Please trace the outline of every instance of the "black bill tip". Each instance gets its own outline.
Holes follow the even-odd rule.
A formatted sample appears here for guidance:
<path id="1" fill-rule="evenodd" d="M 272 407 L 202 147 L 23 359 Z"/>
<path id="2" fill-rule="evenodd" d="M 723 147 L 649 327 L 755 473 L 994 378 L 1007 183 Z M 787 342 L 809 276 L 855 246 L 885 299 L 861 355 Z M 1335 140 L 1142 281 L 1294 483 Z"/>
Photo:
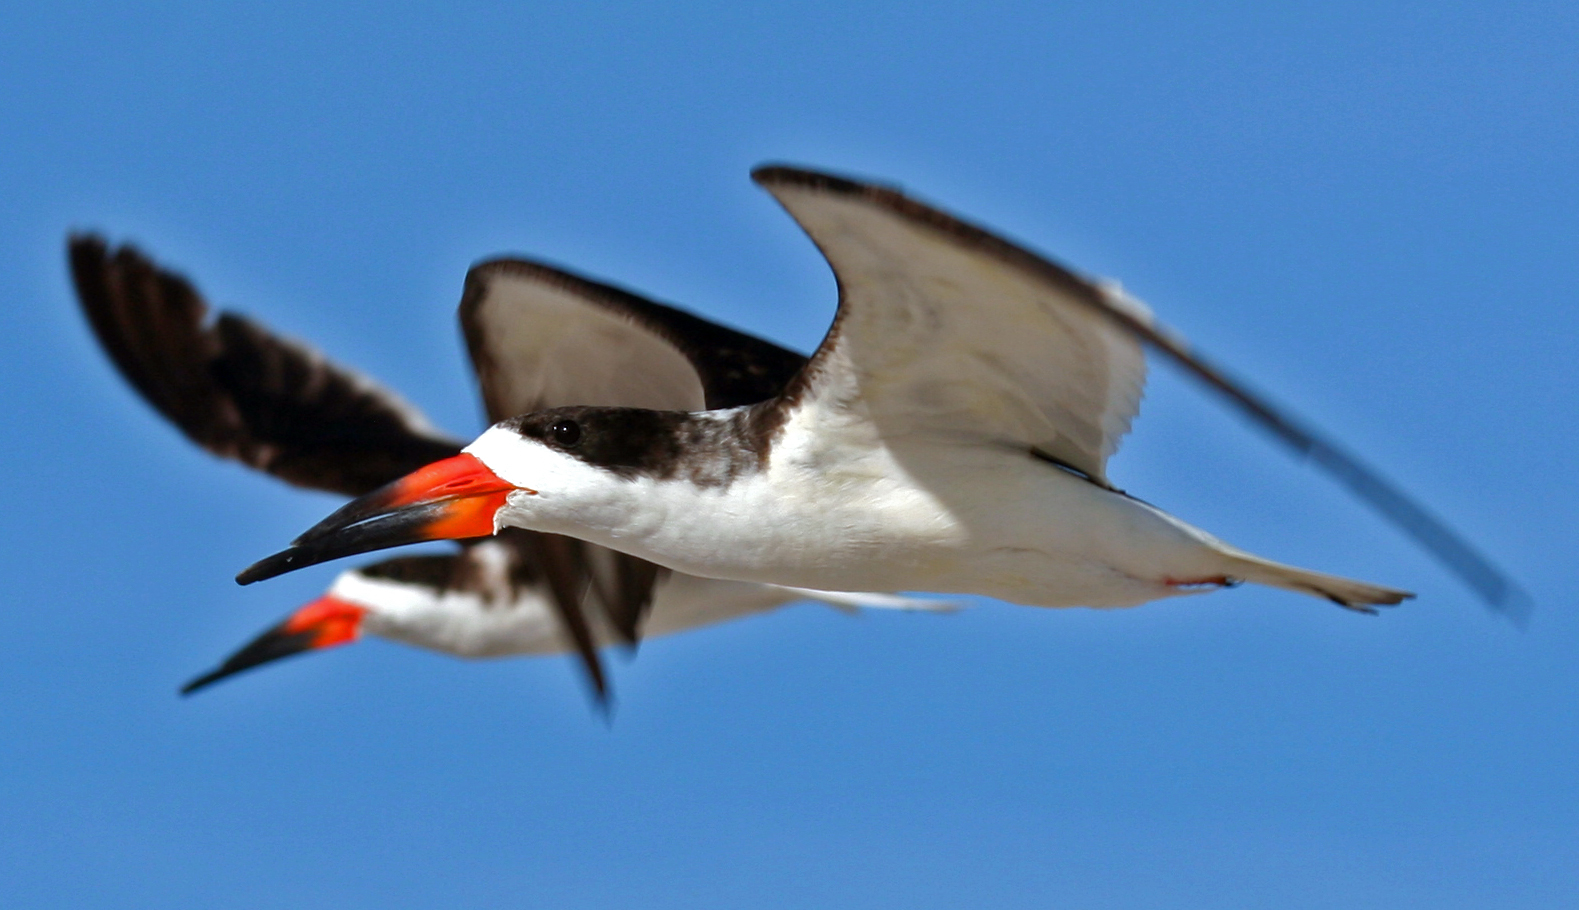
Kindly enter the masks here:
<path id="1" fill-rule="evenodd" d="M 237 584 L 245 585 L 271 578 L 299 569 L 340 558 L 435 539 L 429 531 L 454 505 L 449 502 L 416 503 L 393 511 L 374 514 L 350 526 L 324 527 L 322 523 L 290 547 L 253 564 L 236 576 Z"/>
<path id="2" fill-rule="evenodd" d="M 314 634 L 310 631 L 294 633 L 285 631 L 283 624 L 269 630 L 230 656 L 218 667 L 193 679 L 180 688 L 180 695 L 187 696 L 225 678 L 263 664 L 305 652 L 314 646 Z"/>
<path id="3" fill-rule="evenodd" d="M 304 606 L 282 622 L 268 629 L 228 657 L 219 667 L 190 681 L 181 688 L 181 694 L 189 695 L 222 679 L 257 666 L 311 650 L 328 648 L 349 643 L 359 637 L 361 622 L 368 608 L 361 604 L 328 593 Z"/>
<path id="4" fill-rule="evenodd" d="M 237 584 L 245 585 L 275 577 L 312 564 L 307 559 L 307 555 L 299 547 L 292 547 L 260 560 L 246 568 L 236 576 Z"/>

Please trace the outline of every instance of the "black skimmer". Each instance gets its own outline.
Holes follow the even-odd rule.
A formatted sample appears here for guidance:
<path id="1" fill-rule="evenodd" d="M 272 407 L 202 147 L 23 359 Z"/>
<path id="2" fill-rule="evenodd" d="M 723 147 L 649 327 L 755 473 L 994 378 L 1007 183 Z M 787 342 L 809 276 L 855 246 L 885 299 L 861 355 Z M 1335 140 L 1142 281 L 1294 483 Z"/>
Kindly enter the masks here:
<path id="1" fill-rule="evenodd" d="M 537 559 L 508 529 L 500 537 L 473 542 L 458 554 L 398 557 L 340 573 L 326 592 L 230 655 L 219 666 L 187 683 L 181 690 L 186 695 L 234 674 L 280 658 L 354 642 L 363 635 L 371 635 L 469 659 L 564 653 L 572 648 Z M 896 595 L 831 592 L 701 578 L 671 571 L 661 576 L 639 634 L 645 640 L 767 612 L 795 602 L 814 601 L 847 613 L 863 608 L 938 611 L 954 609 L 952 603 Z M 585 614 L 594 646 L 628 643 L 600 611 Z M 606 685 L 594 655 L 586 669 L 600 700 L 606 705 Z"/>
<path id="2" fill-rule="evenodd" d="M 509 526 L 572 535 L 681 571 L 707 576 L 835 589 L 916 590 L 982 594 L 1025 605 L 1118 607 L 1247 581 L 1297 591 L 1365 612 L 1412 596 L 1405 591 L 1280 564 L 1237 549 L 1113 487 L 1105 468 L 1139 407 L 1147 344 L 1185 367 L 1295 448 L 1311 456 L 1443 558 L 1495 606 L 1512 607 L 1522 600 L 1512 583 L 1447 527 L 1354 459 L 1207 364 L 1116 285 L 1088 280 L 1036 254 L 891 188 L 775 165 L 752 174 L 809 234 L 836 274 L 841 296 L 832 328 L 810 360 L 776 397 L 754 404 L 698 410 L 574 407 L 546 409 L 499 422 L 458 455 L 349 504 L 237 578 L 244 584 L 324 560 L 446 533 L 479 534 Z"/>
<path id="3" fill-rule="evenodd" d="M 417 410 L 377 383 L 235 313 L 222 313 L 210 324 L 204 299 L 186 279 L 153 263 L 129 245 L 112 251 L 96 236 L 75 236 L 69 242 L 70 265 L 82 306 L 103 347 L 130 383 L 195 443 L 299 486 L 350 495 L 366 493 L 425 464 L 460 453 L 462 443 L 437 432 Z M 718 623 L 802 600 L 817 600 L 836 608 L 946 609 L 942 602 L 879 594 L 826 592 L 701 578 L 663 571 L 570 538 L 509 529 L 499 536 L 465 541 L 459 552 L 396 558 L 343 572 L 324 596 L 308 604 L 184 687 L 187 693 L 251 667 L 297 653 L 345 644 L 367 633 L 467 658 L 556 653 L 576 649 L 600 700 L 608 693 L 596 647 Z M 648 385 L 638 375 L 644 357 L 670 368 L 674 356 L 653 336 L 672 320 L 708 346 L 697 354 L 762 385 L 793 371 L 799 356 L 683 313 L 543 266 L 503 259 L 475 268 L 462 318 L 488 412 L 496 417 L 518 405 L 570 400 L 692 403 L 690 392 L 672 370 L 655 370 Z M 647 321 L 621 322 L 626 312 L 646 314 Z M 528 342 L 510 332 L 536 328 Z M 488 325 L 503 321 L 510 327 L 492 335 Z M 571 372 L 588 381 L 577 391 Z"/>

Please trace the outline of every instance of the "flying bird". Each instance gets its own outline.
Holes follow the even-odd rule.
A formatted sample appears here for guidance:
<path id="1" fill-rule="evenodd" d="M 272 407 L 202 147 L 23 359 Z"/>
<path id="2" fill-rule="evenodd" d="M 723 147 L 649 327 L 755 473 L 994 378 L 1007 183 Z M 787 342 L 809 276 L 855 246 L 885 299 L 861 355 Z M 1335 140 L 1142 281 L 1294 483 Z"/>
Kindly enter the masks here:
<path id="1" fill-rule="evenodd" d="M 284 657 L 352 642 L 367 634 L 465 658 L 558 654 L 572 648 L 530 548 L 522 546 L 517 532 L 509 529 L 498 537 L 473 542 L 454 555 L 418 555 L 387 560 L 340 573 L 326 592 L 239 649 L 213 669 L 182 686 L 185 695 L 237 673 Z M 665 573 L 657 583 L 653 604 L 639 631 L 644 640 L 767 612 L 797 601 L 815 601 L 847 613 L 861 608 L 944 611 L 955 608 L 950 602 L 882 594 L 827 592 Z M 598 611 L 585 614 L 593 645 L 625 644 L 623 636 Z M 606 705 L 609 696 L 600 666 L 585 663 L 599 699 Z"/>
<path id="2" fill-rule="evenodd" d="M 416 409 L 376 382 L 233 312 L 209 320 L 209 308 L 193 284 L 127 245 L 112 250 L 96 235 L 79 235 L 68 240 L 68 258 L 81 305 L 100 343 L 129 383 L 189 438 L 212 453 L 264 471 L 295 485 L 353 496 L 369 492 L 429 462 L 458 454 L 463 443 L 439 432 Z M 572 538 L 508 529 L 498 535 L 466 540 L 458 552 L 395 558 L 342 572 L 325 595 L 301 608 L 182 689 L 189 693 L 240 671 L 302 652 L 344 644 L 368 634 L 468 658 L 577 651 L 598 698 L 609 697 L 598 648 L 738 618 L 800 600 L 817 600 L 836 608 L 948 609 L 945 602 L 878 594 L 828 592 L 694 577 L 665 570 Z M 578 401 L 689 405 L 694 400 L 682 374 L 688 360 L 666 340 L 670 325 L 684 327 L 694 356 L 724 372 L 737 372 L 736 395 L 769 397 L 804 357 L 652 302 L 546 266 L 499 259 L 474 268 L 461 317 L 490 419 L 549 402 Z M 644 379 L 640 370 L 648 360 L 660 366 Z"/>
<path id="3" fill-rule="evenodd" d="M 1281 564 L 1236 548 L 1113 486 L 1106 467 L 1139 408 L 1148 345 L 1176 361 L 1297 449 L 1311 456 L 1443 558 L 1496 606 L 1517 602 L 1518 590 L 1460 537 L 1369 469 L 1208 364 L 1117 285 L 1092 280 L 895 189 L 791 167 L 771 166 L 752 174 L 801 226 L 831 265 L 841 293 L 835 319 L 821 345 L 776 396 L 759 402 L 699 407 L 550 407 L 500 421 L 456 455 L 352 502 L 237 578 L 248 583 L 328 559 L 434 537 L 479 535 L 510 527 L 575 536 L 678 571 L 713 577 L 831 589 L 912 590 L 980 594 L 1026 605 L 1120 607 L 1247 582 L 1302 592 L 1366 613 L 1413 596 L 1406 591 Z"/>

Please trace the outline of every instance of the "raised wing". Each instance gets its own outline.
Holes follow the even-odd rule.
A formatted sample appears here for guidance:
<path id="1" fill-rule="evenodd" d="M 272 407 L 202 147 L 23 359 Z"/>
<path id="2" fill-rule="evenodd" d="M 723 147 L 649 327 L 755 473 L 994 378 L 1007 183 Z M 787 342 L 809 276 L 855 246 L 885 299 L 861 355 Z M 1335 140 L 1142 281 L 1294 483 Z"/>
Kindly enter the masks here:
<path id="1" fill-rule="evenodd" d="M 835 376 L 856 382 L 873 418 L 886 434 L 931 433 L 1027 447 L 1106 485 L 1105 465 L 1136 414 L 1145 379 L 1145 362 L 1139 338 L 1106 313 L 1118 311 L 1139 322 L 1151 318 L 1140 304 L 891 190 L 787 168 L 766 168 L 753 175 L 799 222 L 834 268 L 842 300 L 832 328 L 799 381 L 798 394 L 813 393 L 819 382 Z"/>
<path id="2" fill-rule="evenodd" d="M 111 251 L 100 236 L 77 234 L 68 240 L 69 265 L 81 306 L 102 346 L 124 377 L 156 409 L 196 443 L 219 457 L 236 460 L 299 486 L 352 495 L 364 494 L 421 466 L 458 452 L 462 444 L 435 431 L 417 410 L 367 377 L 330 361 L 313 349 L 280 337 L 244 317 L 226 311 L 210 322 L 208 307 L 196 288 L 179 274 L 163 269 L 128 244 Z"/>
<path id="3" fill-rule="evenodd" d="M 547 408 L 573 405 L 635 407 L 662 410 L 700 410 L 753 404 L 776 396 L 804 364 L 804 356 L 626 291 L 540 263 L 505 258 L 482 262 L 469 270 L 458 313 L 490 422 Z M 603 675 L 584 604 L 599 610 L 620 639 L 634 647 L 663 569 L 644 560 L 563 536 L 519 532 L 542 566 L 553 595 L 551 599 L 600 693 Z"/>
<path id="4" fill-rule="evenodd" d="M 546 408 L 578 405 L 680 410 L 727 408 L 757 403 L 777 395 L 806 361 L 799 354 L 606 284 L 602 284 L 547 265 L 516 259 L 497 259 L 475 265 L 467 275 L 459 316 L 491 422 Z"/>
<path id="5" fill-rule="evenodd" d="M 854 383 L 881 432 L 946 434 L 1025 447 L 1106 485 L 1105 465 L 1136 412 L 1145 374 L 1140 346 L 1150 345 L 1203 381 L 1277 438 L 1318 463 L 1455 571 L 1491 605 L 1518 620 L 1529 608 L 1523 592 L 1457 533 L 1370 468 L 1200 357 L 1179 336 L 1156 323 L 1144 306 L 1112 287 L 1088 280 L 1028 250 L 888 188 L 777 165 L 756 170 L 752 176 L 788 210 L 827 258 L 840 284 L 840 303 L 833 327 L 781 400 L 786 407 Z"/>

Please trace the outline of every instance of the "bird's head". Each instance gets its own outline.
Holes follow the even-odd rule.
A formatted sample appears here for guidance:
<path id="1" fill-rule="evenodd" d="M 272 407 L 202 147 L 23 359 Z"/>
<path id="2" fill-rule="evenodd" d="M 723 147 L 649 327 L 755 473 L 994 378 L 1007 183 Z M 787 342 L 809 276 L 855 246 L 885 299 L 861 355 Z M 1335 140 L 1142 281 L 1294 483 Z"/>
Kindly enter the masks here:
<path id="1" fill-rule="evenodd" d="M 361 636 L 364 617 L 368 614 L 368 606 L 343 596 L 338 596 L 332 591 L 309 603 L 238 650 L 213 670 L 190 681 L 181 690 L 182 694 L 190 694 L 229 676 L 272 661 L 313 650 L 329 648 L 353 642 Z"/>
<path id="2" fill-rule="evenodd" d="M 506 420 L 490 428 L 456 456 L 435 462 L 345 505 L 296 539 L 290 547 L 251 566 L 236 577 L 243 585 L 337 558 L 423 541 L 485 537 L 506 526 L 587 538 L 625 525 L 635 500 L 633 481 L 671 478 L 695 414 L 623 408 L 557 408 Z"/>
<path id="3" fill-rule="evenodd" d="M 341 573 L 327 592 L 249 642 L 213 670 L 189 682 L 182 690 L 185 695 L 242 671 L 289 656 L 349 644 L 365 636 L 378 637 L 461 657 L 480 658 L 552 653 L 564 648 L 559 623 L 540 589 L 529 583 L 534 572 L 523 571 L 521 550 L 500 539 L 475 543 L 454 554 L 401 556 Z"/>

